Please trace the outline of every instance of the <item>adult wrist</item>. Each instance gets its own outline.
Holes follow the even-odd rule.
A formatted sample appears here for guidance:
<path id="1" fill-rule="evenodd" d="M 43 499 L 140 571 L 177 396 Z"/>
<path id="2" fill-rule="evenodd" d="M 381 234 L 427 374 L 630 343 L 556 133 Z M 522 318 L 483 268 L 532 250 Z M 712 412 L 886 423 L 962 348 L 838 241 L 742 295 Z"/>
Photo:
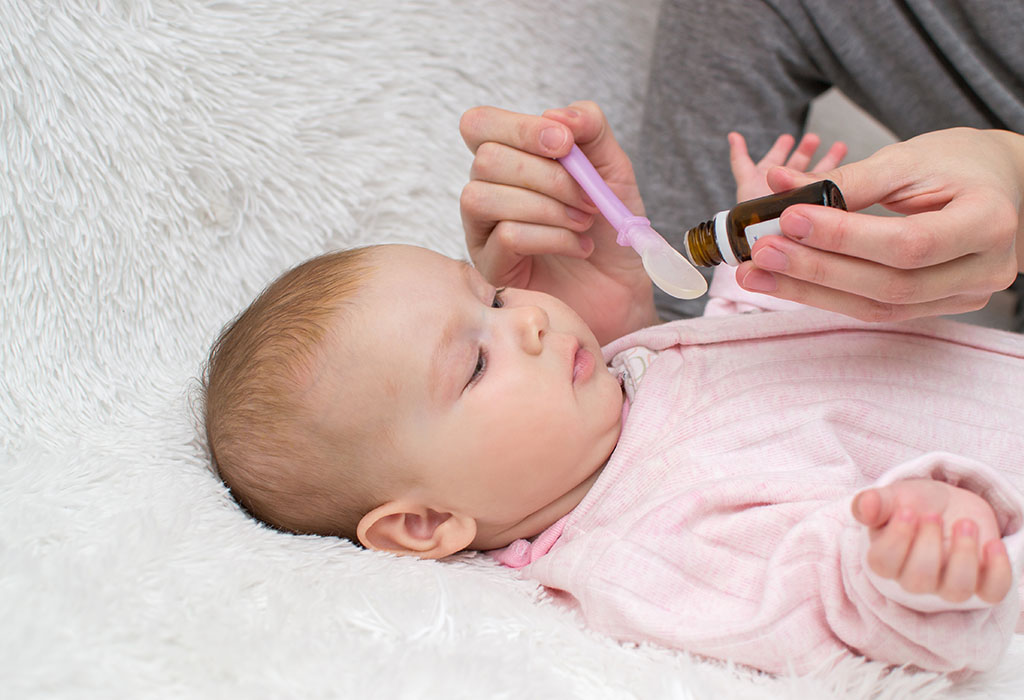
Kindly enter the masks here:
<path id="1" fill-rule="evenodd" d="M 1014 175 L 1013 189 L 1016 194 L 1016 202 L 1018 218 L 1018 228 L 1016 238 L 1016 255 L 1019 274 L 1024 273 L 1024 134 L 1003 130 L 993 130 L 989 132 L 999 141 L 1001 146 L 1008 155 L 1011 163 L 1011 171 Z"/>

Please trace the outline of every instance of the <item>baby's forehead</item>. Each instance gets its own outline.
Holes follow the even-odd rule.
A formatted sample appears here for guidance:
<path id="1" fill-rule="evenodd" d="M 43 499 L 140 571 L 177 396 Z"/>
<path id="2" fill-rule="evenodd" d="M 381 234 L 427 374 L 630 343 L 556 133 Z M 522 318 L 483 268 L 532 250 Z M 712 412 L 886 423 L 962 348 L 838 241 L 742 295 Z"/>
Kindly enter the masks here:
<path id="1" fill-rule="evenodd" d="M 463 256 L 453 257 L 431 249 L 414 245 L 397 244 L 381 246 L 378 250 L 393 260 L 399 260 L 424 271 L 436 267 L 447 267 L 454 269 L 467 266 L 472 268 L 472 262 Z"/>
<path id="2" fill-rule="evenodd" d="M 469 260 L 462 258 L 453 258 L 425 248 L 397 244 L 380 247 L 375 258 L 375 273 L 370 285 L 396 292 L 418 288 L 425 290 L 430 289 L 435 294 L 458 290 L 461 285 L 486 285 L 486 281 Z"/>
<path id="3" fill-rule="evenodd" d="M 468 260 L 451 258 L 429 250 L 406 246 L 388 246 L 378 258 L 376 269 L 362 295 L 362 302 L 356 309 L 342 310 L 339 321 L 335 326 L 341 339 L 336 348 L 370 371 L 392 371 L 386 365 L 407 363 L 407 354 L 430 353 L 453 320 L 464 316 L 467 305 L 479 303 L 494 291 Z"/>

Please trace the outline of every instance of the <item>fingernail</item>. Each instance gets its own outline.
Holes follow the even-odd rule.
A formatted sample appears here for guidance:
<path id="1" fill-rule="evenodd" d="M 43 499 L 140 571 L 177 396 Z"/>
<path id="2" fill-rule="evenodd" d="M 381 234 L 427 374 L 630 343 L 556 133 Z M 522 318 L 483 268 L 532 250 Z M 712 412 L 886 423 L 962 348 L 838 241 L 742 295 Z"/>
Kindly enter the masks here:
<path id="1" fill-rule="evenodd" d="M 977 534 L 977 525 L 971 520 L 965 519 L 957 522 L 954 528 L 954 535 L 960 537 L 967 537 L 974 538 Z"/>
<path id="2" fill-rule="evenodd" d="M 766 245 L 753 254 L 753 262 L 760 268 L 764 270 L 779 271 L 785 270 L 788 265 L 788 259 L 786 255 L 777 249 Z"/>
<path id="3" fill-rule="evenodd" d="M 591 215 L 574 207 L 569 206 L 565 206 L 567 214 L 572 220 L 582 223 L 587 221 Z"/>
<path id="4" fill-rule="evenodd" d="M 540 134 L 540 142 L 546 148 L 553 151 L 557 150 L 566 142 L 566 129 L 555 127 L 549 127 L 542 130 Z"/>
<path id="5" fill-rule="evenodd" d="M 986 543 L 984 547 L 985 557 L 1006 556 L 1007 554 L 1005 545 L 1001 539 L 993 539 Z"/>
<path id="6" fill-rule="evenodd" d="M 740 282 L 742 287 L 752 291 L 769 292 L 774 291 L 777 287 L 777 283 L 775 277 L 770 273 L 760 269 L 755 268 L 748 273 Z"/>
<path id="7" fill-rule="evenodd" d="M 915 519 L 915 513 L 913 509 L 909 508 L 900 508 L 897 512 L 897 519 L 903 522 L 913 522 Z"/>
<path id="8" fill-rule="evenodd" d="M 793 214 L 784 214 L 780 220 L 780 226 L 783 234 L 792 239 L 797 240 L 802 240 L 811 233 L 812 225 L 811 221 L 805 217 L 795 213 Z"/>

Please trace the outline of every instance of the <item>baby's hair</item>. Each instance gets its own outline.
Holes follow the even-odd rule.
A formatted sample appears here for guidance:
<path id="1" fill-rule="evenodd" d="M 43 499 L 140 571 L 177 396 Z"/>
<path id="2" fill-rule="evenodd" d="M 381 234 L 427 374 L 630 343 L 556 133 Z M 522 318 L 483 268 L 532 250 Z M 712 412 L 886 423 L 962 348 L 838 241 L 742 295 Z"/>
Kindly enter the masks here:
<path id="1" fill-rule="evenodd" d="M 330 445 L 331 437 L 316 428 L 316 418 L 302 400 L 322 362 L 327 335 L 335 332 L 349 305 L 373 269 L 371 262 L 372 246 L 330 253 L 308 260 L 283 274 L 266 288 L 220 335 L 212 347 L 202 380 L 205 399 L 204 422 L 214 466 L 238 503 L 252 516 L 276 528 L 290 532 L 340 535 L 355 541 L 355 529 L 360 517 L 375 505 L 368 478 L 338 474 L 339 470 L 363 472 L 347 462 L 366 456 L 346 445 Z M 328 482 L 345 484 L 344 494 L 322 487 Z"/>

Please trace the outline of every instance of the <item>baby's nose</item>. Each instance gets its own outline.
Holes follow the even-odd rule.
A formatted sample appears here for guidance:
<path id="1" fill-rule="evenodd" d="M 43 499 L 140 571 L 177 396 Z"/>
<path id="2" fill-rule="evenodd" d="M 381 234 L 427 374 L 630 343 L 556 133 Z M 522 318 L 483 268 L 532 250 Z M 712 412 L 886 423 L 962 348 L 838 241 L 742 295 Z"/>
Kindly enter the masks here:
<path id="1" fill-rule="evenodd" d="M 549 317 L 543 309 L 537 306 L 524 306 L 516 310 L 517 314 L 516 323 L 523 347 L 527 352 L 538 353 L 542 350 L 542 338 L 549 326 Z"/>

